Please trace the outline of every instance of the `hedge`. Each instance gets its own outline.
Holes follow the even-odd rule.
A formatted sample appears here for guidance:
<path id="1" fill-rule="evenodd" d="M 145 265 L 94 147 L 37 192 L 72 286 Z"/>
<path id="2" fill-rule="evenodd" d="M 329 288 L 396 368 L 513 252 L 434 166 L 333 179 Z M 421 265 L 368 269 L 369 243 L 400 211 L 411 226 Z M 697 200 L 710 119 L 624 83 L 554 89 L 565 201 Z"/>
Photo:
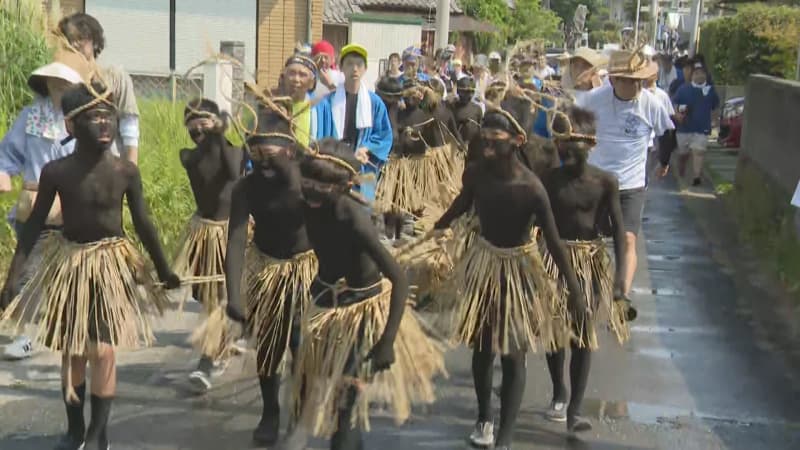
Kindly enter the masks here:
<path id="1" fill-rule="evenodd" d="M 758 4 L 741 6 L 735 15 L 710 20 L 702 24 L 699 50 L 703 54 L 716 82 L 723 85 L 744 85 L 750 74 L 758 73 L 791 79 L 795 77 L 798 47 L 800 38 L 800 8 L 787 6 L 774 6 Z"/>

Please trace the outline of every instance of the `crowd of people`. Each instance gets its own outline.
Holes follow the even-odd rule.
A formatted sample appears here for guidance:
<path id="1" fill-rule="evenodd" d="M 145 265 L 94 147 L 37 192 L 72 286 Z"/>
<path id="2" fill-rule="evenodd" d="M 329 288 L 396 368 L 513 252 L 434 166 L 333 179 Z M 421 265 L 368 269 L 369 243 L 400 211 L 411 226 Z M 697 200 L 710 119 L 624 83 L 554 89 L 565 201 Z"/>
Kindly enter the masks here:
<path id="1" fill-rule="evenodd" d="M 361 449 L 371 406 L 385 404 L 401 424 L 415 405 L 435 402 L 435 380 L 447 374 L 442 351 L 449 345 L 470 345 L 478 413 L 468 442 L 479 448 L 510 449 L 525 386 L 528 351 L 544 351 L 554 390 L 546 416 L 576 434 L 593 426 L 579 414 L 600 332 L 608 329 L 621 345 L 629 338 L 628 323 L 637 316 L 630 295 L 637 262 L 637 242 L 650 174 L 649 149 L 658 175 L 666 175 L 673 150 L 678 154 L 681 176 L 692 154 L 694 184 L 718 99 L 702 59 L 675 61 L 623 49 L 607 54 L 583 47 L 561 58 L 558 77 L 538 46 L 522 43 L 505 52 L 478 56 L 468 70 L 450 45 L 429 59 L 416 47 L 388 56 L 388 69 L 373 88 L 364 81 L 368 58 L 365 47 L 351 42 L 337 53 L 328 41 L 300 48 L 287 59 L 275 89 L 246 85 L 260 105 L 250 125 L 205 98 L 187 102 L 183 118 L 194 147 L 178 151 L 197 205 L 175 258 L 166 258 L 147 211 L 136 159 L 139 120 L 130 79 L 122 70 L 98 67 L 95 59 L 104 48 L 103 28 L 92 16 L 78 14 L 63 18 L 58 29 L 62 42 L 53 62 L 33 72 L 28 82 L 37 95 L 0 143 L 0 189 L 10 191 L 10 176 L 23 176 L 23 191 L 11 218 L 19 240 L 0 299 L 2 325 L 36 324 L 34 338 L 11 356 L 24 357 L 33 343 L 63 355 L 62 378 L 68 429 L 56 449 L 109 449 L 107 426 L 116 389 L 115 351 L 154 344 L 151 318 L 177 306 L 167 298 L 166 289 L 191 286 L 191 297 L 203 305 L 205 320 L 191 335 L 202 357 L 188 380 L 201 392 L 209 391 L 230 357 L 254 348 L 263 412 L 252 437 L 259 446 L 279 443 L 281 406 L 290 411 L 285 446 L 302 449 L 309 435 L 329 438 L 333 449 Z M 122 231 L 123 198 L 154 271 Z M 503 372 L 497 432 L 492 407 L 494 361 L 499 353 Z M 224 135 L 231 126 L 244 131 L 244 148 L 232 145 Z M 292 379 L 289 400 L 282 406 L 278 391 L 284 379 Z M 91 422 L 84 423 L 88 364 Z M 569 390 L 563 381 L 567 348 L 571 351 Z M 435 325 L 423 319 L 418 310 L 431 311 Z"/>

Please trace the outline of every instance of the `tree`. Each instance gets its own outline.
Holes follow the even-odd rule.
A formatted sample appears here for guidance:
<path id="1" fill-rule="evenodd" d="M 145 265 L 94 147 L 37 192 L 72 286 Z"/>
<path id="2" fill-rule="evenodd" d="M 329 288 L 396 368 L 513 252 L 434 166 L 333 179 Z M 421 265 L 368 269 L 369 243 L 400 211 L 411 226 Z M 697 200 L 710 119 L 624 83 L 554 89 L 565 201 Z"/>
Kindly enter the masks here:
<path id="1" fill-rule="evenodd" d="M 557 40 L 561 40 L 561 34 L 559 30 L 560 19 L 553 11 L 541 8 L 540 0 L 516 0 L 516 8 L 510 18 L 510 24 L 507 37 L 508 43 L 512 44 L 520 40 L 532 39 Z"/>
<path id="2" fill-rule="evenodd" d="M 560 33 L 558 29 L 560 18 L 552 11 L 543 9 L 539 0 L 517 0 L 515 9 L 510 9 L 506 0 L 463 0 L 460 4 L 466 15 L 474 17 L 491 23 L 498 29 L 498 33 L 476 33 L 476 42 L 479 51 L 485 52 L 513 44 L 520 40 L 537 39 L 554 40 L 560 38 Z"/>
<path id="3" fill-rule="evenodd" d="M 619 41 L 620 24 L 610 19 L 610 12 L 604 0 L 563 0 L 555 2 L 551 2 L 551 8 L 562 20 L 566 27 L 570 27 L 577 7 L 581 4 L 586 5 L 589 11 L 585 26 L 586 30 L 589 34 L 589 46 L 594 47 L 606 43 Z"/>

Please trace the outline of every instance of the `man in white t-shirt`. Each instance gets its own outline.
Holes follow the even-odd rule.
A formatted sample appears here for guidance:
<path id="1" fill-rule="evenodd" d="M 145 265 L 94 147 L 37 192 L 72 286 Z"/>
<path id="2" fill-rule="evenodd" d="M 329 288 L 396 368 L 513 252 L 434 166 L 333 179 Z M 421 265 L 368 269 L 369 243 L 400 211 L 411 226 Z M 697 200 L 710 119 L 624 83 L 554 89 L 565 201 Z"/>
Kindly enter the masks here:
<path id="1" fill-rule="evenodd" d="M 624 226 L 626 231 L 626 245 L 627 271 L 625 279 L 624 294 L 629 295 L 637 263 L 636 238 L 640 230 L 645 198 L 647 153 L 652 133 L 659 136 L 674 128 L 667 108 L 653 93 L 643 88 L 643 82 L 658 71 L 657 65 L 649 61 L 641 55 L 626 51 L 616 51 L 611 54 L 608 69 L 610 84 L 601 86 L 580 97 L 579 106 L 593 111 L 597 118 L 597 144 L 589 157 L 589 163 L 615 174 L 618 178 Z M 660 174 L 665 176 L 667 167 L 661 167 Z"/>

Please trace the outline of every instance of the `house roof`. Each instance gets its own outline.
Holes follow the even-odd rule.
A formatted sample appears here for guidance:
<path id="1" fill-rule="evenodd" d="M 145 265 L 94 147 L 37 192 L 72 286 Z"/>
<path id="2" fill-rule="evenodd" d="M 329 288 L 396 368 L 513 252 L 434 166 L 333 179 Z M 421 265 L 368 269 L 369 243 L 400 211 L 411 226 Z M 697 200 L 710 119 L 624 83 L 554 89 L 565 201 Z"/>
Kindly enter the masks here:
<path id="1" fill-rule="evenodd" d="M 350 21 L 348 19 L 349 15 L 363 13 L 360 7 L 354 4 L 355 2 L 351 0 L 325 0 L 323 14 L 323 24 L 347 25 Z"/>
<path id="2" fill-rule="evenodd" d="M 350 0 L 350 3 L 363 8 L 375 9 L 380 8 L 391 8 L 409 10 L 414 10 L 435 11 L 437 6 L 437 0 Z M 459 14 L 463 12 L 457 3 L 457 0 L 449 0 L 450 6 L 450 14 L 454 13 Z"/>

